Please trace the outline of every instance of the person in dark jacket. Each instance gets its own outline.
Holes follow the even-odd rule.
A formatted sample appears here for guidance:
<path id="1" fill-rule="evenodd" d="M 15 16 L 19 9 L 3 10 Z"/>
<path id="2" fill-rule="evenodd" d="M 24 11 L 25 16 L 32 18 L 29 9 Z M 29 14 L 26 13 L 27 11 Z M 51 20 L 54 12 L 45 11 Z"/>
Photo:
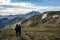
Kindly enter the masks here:
<path id="1" fill-rule="evenodd" d="M 15 30 L 16 32 L 16 36 L 20 35 L 21 37 L 21 25 L 16 24 Z"/>

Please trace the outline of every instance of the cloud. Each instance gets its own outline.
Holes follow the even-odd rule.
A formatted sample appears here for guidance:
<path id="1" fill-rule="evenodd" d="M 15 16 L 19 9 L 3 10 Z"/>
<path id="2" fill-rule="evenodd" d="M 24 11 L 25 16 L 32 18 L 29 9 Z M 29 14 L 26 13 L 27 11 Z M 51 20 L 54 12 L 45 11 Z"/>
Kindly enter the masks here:
<path id="1" fill-rule="evenodd" d="M 11 2 L 11 0 L 0 0 L 0 4 L 7 4 Z"/>
<path id="2" fill-rule="evenodd" d="M 3 0 L 5 1 L 0 0 L 0 15 L 12 15 L 21 14 L 25 14 L 32 11 L 38 11 L 42 12 L 47 11 L 55 11 L 60 10 L 60 5 L 59 7 L 57 6 L 38 6 L 34 4 L 25 2 L 15 3 L 11 3 L 11 0 Z"/>

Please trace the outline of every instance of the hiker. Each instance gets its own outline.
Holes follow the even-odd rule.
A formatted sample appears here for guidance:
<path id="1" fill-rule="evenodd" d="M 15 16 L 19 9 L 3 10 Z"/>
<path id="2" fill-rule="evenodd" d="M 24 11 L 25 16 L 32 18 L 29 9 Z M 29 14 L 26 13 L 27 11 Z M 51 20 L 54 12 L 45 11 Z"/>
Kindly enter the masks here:
<path id="1" fill-rule="evenodd" d="M 20 35 L 21 37 L 21 25 L 16 24 L 15 30 L 16 32 L 16 36 Z"/>

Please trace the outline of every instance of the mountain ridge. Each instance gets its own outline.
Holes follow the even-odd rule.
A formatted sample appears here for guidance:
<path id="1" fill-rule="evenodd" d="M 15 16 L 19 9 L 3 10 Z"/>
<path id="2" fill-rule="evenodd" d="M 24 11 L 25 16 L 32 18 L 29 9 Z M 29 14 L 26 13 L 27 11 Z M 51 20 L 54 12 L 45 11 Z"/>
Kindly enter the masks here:
<path id="1" fill-rule="evenodd" d="M 12 19 L 16 17 L 24 18 L 28 18 L 34 15 L 40 14 L 40 12 L 34 11 L 30 12 L 26 14 L 23 14 L 11 15 L 4 16 L 0 15 L 0 18 L 7 18 Z"/>

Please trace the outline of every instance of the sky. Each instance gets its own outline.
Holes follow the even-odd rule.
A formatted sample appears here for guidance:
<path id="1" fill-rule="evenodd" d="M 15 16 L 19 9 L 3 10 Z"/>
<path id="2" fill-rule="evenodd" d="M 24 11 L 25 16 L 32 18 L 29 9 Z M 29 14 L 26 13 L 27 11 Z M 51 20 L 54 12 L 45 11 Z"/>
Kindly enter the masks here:
<path id="1" fill-rule="evenodd" d="M 41 12 L 50 11 L 60 11 L 60 0 L 0 0 L 0 15 L 12 15 L 21 14 L 25 14 L 32 11 L 37 11 L 43 13 Z"/>

